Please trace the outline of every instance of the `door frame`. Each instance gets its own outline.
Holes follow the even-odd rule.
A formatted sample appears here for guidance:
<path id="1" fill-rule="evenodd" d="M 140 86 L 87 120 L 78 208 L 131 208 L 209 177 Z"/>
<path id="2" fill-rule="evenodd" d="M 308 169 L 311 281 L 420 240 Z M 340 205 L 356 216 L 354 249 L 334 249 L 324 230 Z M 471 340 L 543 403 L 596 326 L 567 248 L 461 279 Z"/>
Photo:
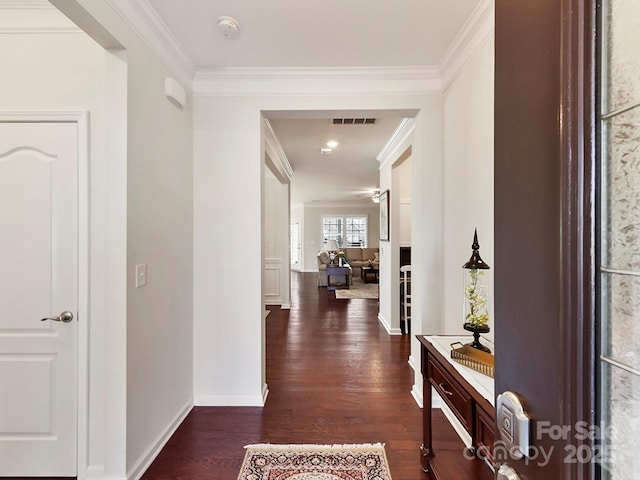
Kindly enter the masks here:
<path id="1" fill-rule="evenodd" d="M 561 22 L 561 83 L 560 110 L 562 119 L 560 141 L 561 155 L 565 160 L 560 164 L 562 184 L 560 203 L 561 207 L 560 253 L 561 257 L 561 318 L 565 319 L 561 331 L 565 348 L 563 364 L 562 405 L 565 424 L 575 426 L 579 421 L 597 426 L 596 409 L 596 287 L 597 267 L 594 254 L 596 249 L 596 158 L 596 146 L 599 142 L 596 129 L 598 110 L 596 87 L 596 40 L 597 0 L 564 0 L 560 6 Z M 595 462 L 577 462 L 565 464 L 565 474 L 572 479 L 596 479 Z M 597 439 L 577 437 L 568 439 L 574 448 L 595 452 Z M 579 381 L 586 378 L 591 381 Z"/>
<path id="2" fill-rule="evenodd" d="M 89 420 L 88 410 L 89 364 L 89 280 L 90 276 L 89 261 L 89 117 L 88 111 L 76 110 L 70 110 L 30 111 L 0 111 L 0 123 L 75 123 L 77 128 L 78 208 L 77 222 L 78 226 L 78 273 L 78 285 L 77 298 L 78 302 L 77 321 L 78 325 L 77 346 L 77 425 L 76 440 L 77 444 L 76 461 L 76 476 L 80 479 L 86 477 L 86 468 L 88 464 L 88 448 Z"/>
<path id="3" fill-rule="evenodd" d="M 496 394 L 510 389 L 522 395 L 526 410 L 533 416 L 532 446 L 552 452 L 545 463 L 512 458 L 505 459 L 523 476 L 533 480 L 552 477 L 576 480 L 594 479 L 594 463 L 564 461 L 563 451 L 568 447 L 595 453 L 594 439 L 576 434 L 577 421 L 594 427 L 595 285 L 595 148 L 596 82 L 594 69 L 596 0 L 541 0 L 533 6 L 530 1 L 496 1 L 495 164 L 495 317 L 506 320 L 496 325 L 496 363 L 509 362 L 509 368 L 496 370 Z M 540 427 L 542 421 L 568 428 L 566 435 L 550 436 Z M 530 192 L 550 192 L 542 201 Z M 530 367 L 532 359 L 536 361 L 535 374 Z M 534 311 L 531 307 L 533 301 L 539 302 Z"/>

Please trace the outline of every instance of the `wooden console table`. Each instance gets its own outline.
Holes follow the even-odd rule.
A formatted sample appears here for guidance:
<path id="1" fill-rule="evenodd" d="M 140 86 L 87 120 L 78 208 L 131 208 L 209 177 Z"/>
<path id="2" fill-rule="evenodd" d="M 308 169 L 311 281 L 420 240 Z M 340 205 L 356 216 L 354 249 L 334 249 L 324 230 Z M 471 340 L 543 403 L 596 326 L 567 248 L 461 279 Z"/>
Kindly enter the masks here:
<path id="1" fill-rule="evenodd" d="M 492 471 L 485 464 L 494 467 L 492 451 L 495 436 L 494 379 L 452 360 L 450 356 L 451 344 L 455 342 L 468 343 L 472 340 L 472 336 L 428 336 L 416 335 L 421 344 L 421 370 L 423 378 L 423 428 L 422 463 L 423 469 L 436 479 L 446 479 L 444 461 L 454 462 L 469 472 L 468 478 L 479 479 L 493 479 Z M 467 460 L 471 455 L 463 455 L 463 449 L 451 456 L 437 456 L 433 449 L 432 412 L 432 386 L 470 435 L 474 460 Z"/>

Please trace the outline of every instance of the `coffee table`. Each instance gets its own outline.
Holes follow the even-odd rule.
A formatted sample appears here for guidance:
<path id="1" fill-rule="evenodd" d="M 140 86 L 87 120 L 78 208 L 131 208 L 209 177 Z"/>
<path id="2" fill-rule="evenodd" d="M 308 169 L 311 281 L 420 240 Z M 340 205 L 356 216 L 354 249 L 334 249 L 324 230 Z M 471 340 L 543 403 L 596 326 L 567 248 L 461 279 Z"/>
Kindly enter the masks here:
<path id="1" fill-rule="evenodd" d="M 326 266 L 327 278 L 327 290 L 330 291 L 338 289 L 349 289 L 350 279 L 352 271 L 351 267 L 348 265 L 343 266 L 331 264 Z M 343 277 L 345 281 L 341 282 L 335 279 L 334 278 L 332 282 L 332 277 Z"/>
<path id="2" fill-rule="evenodd" d="M 379 269 L 375 267 L 371 266 L 361 266 L 361 279 L 366 283 L 379 283 Z"/>

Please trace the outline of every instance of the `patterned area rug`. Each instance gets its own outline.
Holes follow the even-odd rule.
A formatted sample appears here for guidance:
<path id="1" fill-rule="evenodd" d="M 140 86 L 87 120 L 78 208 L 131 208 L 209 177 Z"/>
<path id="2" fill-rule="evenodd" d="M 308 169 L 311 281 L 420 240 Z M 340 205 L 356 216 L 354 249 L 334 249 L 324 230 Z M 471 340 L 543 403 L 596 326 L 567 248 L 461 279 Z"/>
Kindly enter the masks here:
<path id="1" fill-rule="evenodd" d="M 353 278 L 353 285 L 348 289 L 341 289 L 335 290 L 336 299 L 378 299 L 379 284 L 370 283 L 366 284 L 359 278 Z"/>
<path id="2" fill-rule="evenodd" d="M 383 444 L 328 445 L 273 445 L 269 444 L 251 445 L 246 446 L 246 453 L 238 480 L 391 480 Z"/>

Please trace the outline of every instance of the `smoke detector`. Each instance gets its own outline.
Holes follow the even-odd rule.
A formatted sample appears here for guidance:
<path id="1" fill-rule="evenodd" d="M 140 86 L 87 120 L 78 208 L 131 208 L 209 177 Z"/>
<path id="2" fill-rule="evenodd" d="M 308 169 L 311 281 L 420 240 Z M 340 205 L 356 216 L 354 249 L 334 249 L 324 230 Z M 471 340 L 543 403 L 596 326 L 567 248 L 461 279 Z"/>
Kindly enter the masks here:
<path id="1" fill-rule="evenodd" d="M 234 18 L 227 16 L 220 16 L 217 20 L 217 26 L 219 31 L 225 36 L 230 38 L 234 38 L 238 34 L 239 30 L 239 23 Z"/>

